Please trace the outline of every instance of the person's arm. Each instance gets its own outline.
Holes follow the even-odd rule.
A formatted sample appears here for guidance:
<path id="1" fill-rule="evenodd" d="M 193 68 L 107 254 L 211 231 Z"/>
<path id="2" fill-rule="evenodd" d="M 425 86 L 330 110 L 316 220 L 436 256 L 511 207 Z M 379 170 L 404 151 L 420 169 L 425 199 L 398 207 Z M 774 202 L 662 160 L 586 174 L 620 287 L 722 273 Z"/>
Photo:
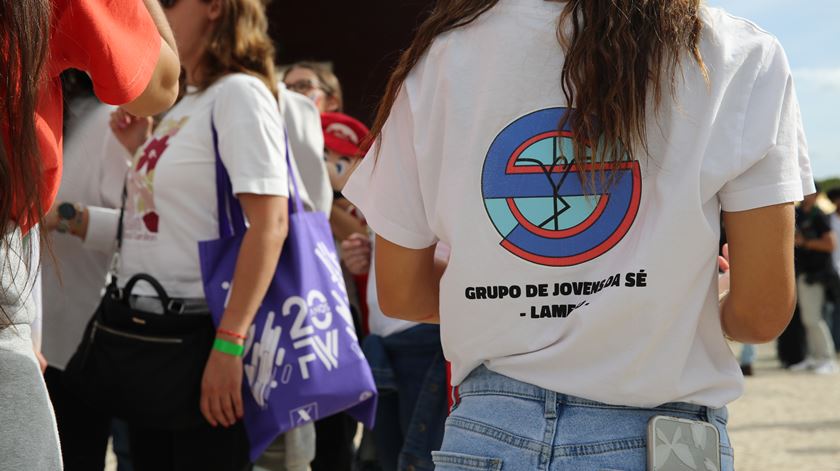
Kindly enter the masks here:
<path id="1" fill-rule="evenodd" d="M 724 333 L 738 342 L 756 344 L 772 341 L 786 328 L 792 316 L 796 300 L 796 292 L 793 257 L 794 235 L 794 210 L 792 202 L 739 212 L 724 212 L 723 216 L 726 229 L 729 248 L 730 278 L 730 291 L 721 303 L 721 321 Z"/>
<path id="2" fill-rule="evenodd" d="M 242 340 L 225 336 L 222 331 L 235 333 L 244 336 L 252 322 L 274 276 L 288 229 L 288 201 L 286 197 L 248 194 L 238 194 L 239 199 L 249 223 L 237 260 L 229 301 L 219 326 L 219 337 L 230 342 Z M 241 391 L 243 369 L 242 358 L 212 350 L 205 369 L 202 384 L 201 411 L 211 425 L 231 426 L 244 414 Z"/>
<path id="3" fill-rule="evenodd" d="M 75 220 L 70 221 L 68 233 L 82 240 L 86 248 L 108 253 L 114 249 L 121 210 L 92 206 L 77 205 L 79 215 Z M 44 224 L 44 230 L 53 231 L 57 229 L 59 222 L 56 204 L 45 217 Z"/>
<path id="4" fill-rule="evenodd" d="M 829 231 L 824 232 L 821 237 L 814 239 L 809 239 L 799 236 L 797 237 L 796 246 L 809 250 L 821 252 L 833 253 L 837 245 L 837 239 L 835 234 L 830 229 Z"/>
<path id="5" fill-rule="evenodd" d="M 157 63 L 151 78 L 141 95 L 132 101 L 122 105 L 123 109 L 136 116 L 152 116 L 170 108 L 177 98 L 179 90 L 179 80 L 181 68 L 176 45 L 171 29 L 166 19 L 158 0 L 144 0 L 145 5 L 149 12 L 162 39 Z"/>
<path id="6" fill-rule="evenodd" d="M 376 257 L 375 256 L 377 290 L 381 310 L 388 317 L 423 323 L 439 323 L 439 304 L 440 280 L 446 268 L 446 262 L 435 258 L 436 245 L 418 250 L 402 247 L 377 236 L 375 245 Z"/>

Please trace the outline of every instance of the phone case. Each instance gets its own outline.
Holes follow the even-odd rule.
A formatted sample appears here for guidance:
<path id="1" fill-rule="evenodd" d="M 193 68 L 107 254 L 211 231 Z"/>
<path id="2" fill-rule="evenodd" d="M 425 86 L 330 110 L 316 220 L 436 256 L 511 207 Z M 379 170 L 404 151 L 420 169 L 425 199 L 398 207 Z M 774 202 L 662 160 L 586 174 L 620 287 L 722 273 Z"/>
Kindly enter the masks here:
<path id="1" fill-rule="evenodd" d="M 720 471 L 721 461 L 719 432 L 715 426 L 707 422 L 684 419 L 665 416 L 655 416 L 649 420 L 647 445 L 648 455 L 648 471 Z"/>

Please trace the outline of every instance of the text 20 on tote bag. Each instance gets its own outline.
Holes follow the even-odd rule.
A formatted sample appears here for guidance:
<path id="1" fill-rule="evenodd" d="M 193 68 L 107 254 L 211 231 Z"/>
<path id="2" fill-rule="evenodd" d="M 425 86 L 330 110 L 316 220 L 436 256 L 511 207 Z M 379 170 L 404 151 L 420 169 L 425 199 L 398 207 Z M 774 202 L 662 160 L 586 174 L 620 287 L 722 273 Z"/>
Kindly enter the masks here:
<path id="1" fill-rule="evenodd" d="M 288 141 L 286 137 L 286 158 L 294 193 L 289 199 L 289 230 L 273 280 L 249 330 L 245 347 L 243 393 L 244 421 L 251 447 L 251 458 L 254 462 L 280 434 L 309 422 L 345 411 L 372 429 L 376 404 L 376 390 L 369 366 L 359 346 L 352 319 L 347 294 L 327 217 L 322 212 L 305 212 L 297 190 L 298 184 L 292 170 Z M 220 239 L 198 243 L 205 295 L 217 327 L 225 310 L 238 255 L 246 228 L 242 209 L 232 190 L 230 179 L 219 154 L 217 130 L 211 117 L 211 122 L 216 161 L 216 176 Z"/>

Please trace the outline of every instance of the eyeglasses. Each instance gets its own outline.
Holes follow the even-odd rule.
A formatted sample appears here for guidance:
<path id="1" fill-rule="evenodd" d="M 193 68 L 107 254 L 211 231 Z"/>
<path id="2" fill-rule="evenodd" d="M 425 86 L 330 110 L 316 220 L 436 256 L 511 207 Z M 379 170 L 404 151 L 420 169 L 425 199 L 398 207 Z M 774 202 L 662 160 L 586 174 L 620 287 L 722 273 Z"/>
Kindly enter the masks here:
<path id="1" fill-rule="evenodd" d="M 302 94 L 306 94 L 312 90 L 317 88 L 320 89 L 316 83 L 312 80 L 308 79 L 302 79 L 291 83 L 287 83 L 286 86 L 288 90 Z"/>
<path id="2" fill-rule="evenodd" d="M 161 7 L 165 9 L 173 7 L 177 2 L 177 0 L 159 0 Z"/>

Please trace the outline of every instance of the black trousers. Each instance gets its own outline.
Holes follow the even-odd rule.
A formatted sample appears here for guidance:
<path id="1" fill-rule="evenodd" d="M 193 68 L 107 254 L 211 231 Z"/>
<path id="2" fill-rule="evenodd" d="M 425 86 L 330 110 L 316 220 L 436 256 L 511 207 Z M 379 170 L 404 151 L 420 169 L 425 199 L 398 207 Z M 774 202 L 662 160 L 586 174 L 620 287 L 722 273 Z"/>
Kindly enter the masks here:
<path id="1" fill-rule="evenodd" d="M 806 356 L 806 337 L 804 327 L 801 321 L 798 304 L 797 305 L 790 323 L 777 340 L 777 353 L 780 361 L 784 367 L 788 367 L 804 360 Z"/>
<path id="2" fill-rule="evenodd" d="M 111 417 L 102 411 L 90 406 L 63 387 L 62 377 L 63 371 L 54 367 L 48 367 L 44 375 L 51 401 L 55 410 L 65 469 L 67 471 L 104 471 L 107 445 L 111 430 Z"/>
<path id="3" fill-rule="evenodd" d="M 130 447 L 133 466 L 136 471 L 241 471 L 250 470 L 252 466 L 249 461 L 249 445 L 242 421 L 230 428 L 218 427 L 214 428 L 207 424 L 195 429 L 182 430 L 176 431 L 139 427 L 129 423 L 129 433 Z"/>
<path id="4" fill-rule="evenodd" d="M 353 442 L 357 429 L 358 422 L 347 414 L 340 413 L 315 422 L 316 436 L 316 456 L 311 465 L 312 471 L 351 471 L 354 459 L 355 451 Z"/>

